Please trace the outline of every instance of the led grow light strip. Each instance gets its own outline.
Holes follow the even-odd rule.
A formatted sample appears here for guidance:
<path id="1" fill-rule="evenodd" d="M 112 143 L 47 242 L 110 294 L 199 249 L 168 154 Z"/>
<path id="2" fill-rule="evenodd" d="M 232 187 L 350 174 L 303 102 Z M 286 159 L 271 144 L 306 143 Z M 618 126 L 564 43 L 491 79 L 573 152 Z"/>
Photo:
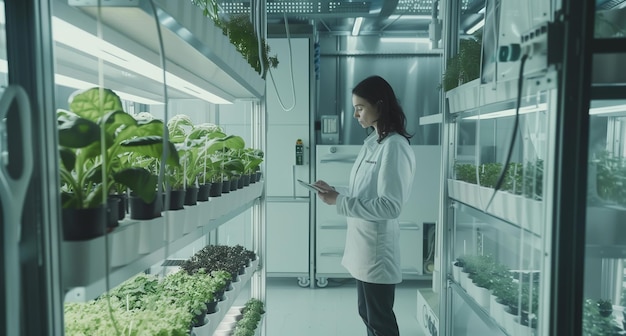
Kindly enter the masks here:
<path id="1" fill-rule="evenodd" d="M 517 109 L 508 109 L 495 112 L 478 115 L 472 116 L 463 119 L 467 120 L 474 120 L 481 119 L 481 120 L 497 118 L 515 115 Z M 523 107 L 519 109 L 519 115 L 524 114 L 541 111 L 546 111 L 547 107 L 547 103 L 542 103 L 537 105 Z"/>
<path id="2" fill-rule="evenodd" d="M 358 36 L 359 34 L 363 19 L 363 17 L 357 17 L 354 22 L 354 23 L 351 35 L 352 34 L 354 36 Z"/>
<path id="3" fill-rule="evenodd" d="M 59 85 L 77 89 L 86 89 L 99 86 L 89 82 L 76 79 L 65 75 L 55 74 L 55 83 Z M 113 90 L 121 99 L 148 105 L 163 105 L 163 103 L 158 101 L 135 95 L 123 91 Z M 8 73 L 8 65 L 6 60 L 0 59 L 0 73 Z"/>
<path id="4" fill-rule="evenodd" d="M 116 65 L 162 84 L 163 82 L 162 69 L 122 49 L 68 23 L 58 18 L 52 17 L 53 31 L 53 37 L 55 41 L 108 62 Z M 215 104 L 231 104 L 232 102 L 197 86 L 169 72 L 166 72 L 166 79 L 168 86 L 177 89 L 190 95 Z"/>

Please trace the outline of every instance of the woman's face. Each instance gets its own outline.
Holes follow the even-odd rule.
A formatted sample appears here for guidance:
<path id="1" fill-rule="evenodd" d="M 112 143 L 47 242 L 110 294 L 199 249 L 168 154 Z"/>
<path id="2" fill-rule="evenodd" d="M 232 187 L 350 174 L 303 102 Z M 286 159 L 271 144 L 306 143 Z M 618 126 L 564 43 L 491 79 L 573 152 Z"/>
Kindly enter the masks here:
<path id="1" fill-rule="evenodd" d="M 356 118 L 363 128 L 372 127 L 370 126 L 376 127 L 376 122 L 379 118 L 379 114 L 377 106 L 371 104 L 364 99 L 358 96 L 353 94 L 352 96 L 352 100 L 354 108 L 354 117 Z"/>

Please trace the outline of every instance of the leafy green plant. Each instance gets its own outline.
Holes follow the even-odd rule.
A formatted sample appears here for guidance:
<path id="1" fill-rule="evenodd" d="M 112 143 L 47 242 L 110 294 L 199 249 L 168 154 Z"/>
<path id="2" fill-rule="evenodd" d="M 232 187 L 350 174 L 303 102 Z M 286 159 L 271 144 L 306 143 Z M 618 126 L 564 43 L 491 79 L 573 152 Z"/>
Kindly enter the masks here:
<path id="1" fill-rule="evenodd" d="M 116 183 L 132 189 L 138 196 L 147 201 L 153 200 L 156 193 L 156 176 L 149 171 L 128 161 L 128 153 L 161 159 L 163 138 L 162 139 L 163 125 L 161 121 L 155 120 L 141 123 L 123 111 L 120 99 L 112 90 L 104 88 L 93 88 L 76 92 L 70 97 L 69 111 L 57 110 L 59 143 L 61 187 L 63 208 L 91 208 L 105 203 L 103 195 L 110 193 Z M 168 158 L 169 162 L 177 161 L 177 156 L 173 153 Z"/>
<path id="2" fill-rule="evenodd" d="M 109 292 L 109 295 L 117 297 L 120 301 L 124 302 L 125 301 L 127 305 L 127 309 L 138 309 L 143 308 L 146 297 L 154 295 L 158 292 L 158 286 L 159 282 L 157 276 L 145 274 L 142 273 L 132 278 L 127 280 Z"/>
<path id="3" fill-rule="evenodd" d="M 159 297 L 152 296 L 154 304 L 151 304 L 149 309 L 127 309 L 126 301 L 120 299 L 115 296 L 101 298 L 84 303 L 65 303 L 64 308 L 64 321 L 65 327 L 64 334 L 69 336 L 88 335 L 162 335 L 181 336 L 188 335 L 190 322 L 192 315 L 182 307 L 167 304 L 163 301 L 157 302 Z"/>
<path id="4" fill-rule="evenodd" d="M 456 179 L 462 181 L 470 183 L 475 184 L 477 183 L 476 172 L 476 166 L 472 164 L 468 164 L 456 163 L 455 168 Z"/>
<path id="5" fill-rule="evenodd" d="M 601 313 L 601 304 L 605 304 L 603 300 L 598 300 L 586 299 L 583 308 L 583 335 L 588 336 L 614 335 L 623 330 L 619 327 L 611 314 L 605 314 Z"/>
<path id="6" fill-rule="evenodd" d="M 543 160 L 539 159 L 533 162 L 531 161 L 527 161 L 524 171 L 524 196 L 536 200 L 542 200 L 543 194 Z"/>
<path id="7" fill-rule="evenodd" d="M 523 165 L 519 163 L 510 163 L 507 167 L 507 169 L 503 186 L 503 190 L 518 195 L 522 195 L 523 177 Z"/>
<path id="8" fill-rule="evenodd" d="M 479 179 L 480 185 L 489 188 L 494 188 L 496 185 L 499 177 L 502 170 L 502 163 L 486 163 L 479 166 Z"/>
<path id="9" fill-rule="evenodd" d="M 228 17 L 220 17 L 219 12 L 219 6 L 215 0 L 192 0 L 193 3 L 200 7 L 203 11 L 203 15 L 211 19 L 215 25 L 223 30 L 224 35 L 228 36 L 230 41 L 252 67 L 265 79 L 269 67 L 276 68 L 279 63 L 277 56 L 269 56 L 270 48 L 265 39 L 261 37 L 261 48 L 259 48 L 259 39 L 247 14 L 239 14 Z M 263 67 L 260 66 L 263 61 Z M 261 53 L 259 56 L 259 49 Z"/>
<path id="10" fill-rule="evenodd" d="M 593 161 L 596 166 L 596 182 L 597 194 L 603 201 L 622 205 L 626 205 L 626 161 L 619 157 L 613 155 L 607 151 L 597 152 Z"/>
<path id="11" fill-rule="evenodd" d="M 448 91 L 464 83 L 474 80 L 480 76 L 482 37 L 482 33 L 478 33 L 474 36 L 467 39 L 461 39 L 459 42 L 459 52 L 448 60 L 446 64 L 446 70 L 443 75 L 442 84 L 443 91 Z"/>
<path id="12" fill-rule="evenodd" d="M 239 157 L 243 164 L 243 173 L 249 175 L 256 172 L 256 171 L 259 166 L 263 161 L 264 154 L 262 150 L 250 148 L 246 148 L 239 151 Z"/>
<path id="13" fill-rule="evenodd" d="M 214 300 L 215 285 L 204 269 L 200 269 L 192 274 L 190 274 L 182 270 L 167 276 L 159 283 L 159 296 L 166 297 L 170 297 L 169 301 L 178 306 L 184 307 L 195 316 L 199 316 L 206 312 L 207 308 L 206 304 Z"/>
<path id="14" fill-rule="evenodd" d="M 261 320 L 261 316 L 264 312 L 264 306 L 263 302 L 255 298 L 250 298 L 245 304 L 243 310 L 243 318 L 237 322 L 235 329 L 235 335 L 254 335 L 254 331 L 257 327 L 260 320 Z"/>
<path id="15" fill-rule="evenodd" d="M 233 247 L 222 245 L 208 245 L 199 251 L 187 260 L 180 267 L 192 275 L 196 270 L 201 268 L 205 269 L 207 273 L 211 274 L 215 271 L 222 271 L 226 272 L 230 275 L 230 279 L 234 281 L 241 267 L 246 265 L 248 261 L 248 254 L 244 248 L 239 245 Z"/>

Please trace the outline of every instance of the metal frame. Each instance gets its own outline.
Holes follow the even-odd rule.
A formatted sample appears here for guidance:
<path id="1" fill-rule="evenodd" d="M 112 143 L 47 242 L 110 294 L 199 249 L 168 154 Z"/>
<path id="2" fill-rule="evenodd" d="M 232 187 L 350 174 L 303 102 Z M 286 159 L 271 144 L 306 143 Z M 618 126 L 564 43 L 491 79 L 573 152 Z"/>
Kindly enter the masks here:
<path id="1" fill-rule="evenodd" d="M 23 88 L 30 99 L 31 110 L 32 154 L 34 161 L 34 169 L 28 185 L 28 197 L 23 203 L 24 208 L 28 203 L 28 209 L 6 209 L 2 211 L 19 211 L 22 218 L 20 225 L 19 255 L 12 255 L 21 263 L 22 279 L 22 290 L 18 293 L 23 306 L 29 307 L 29 316 L 39 323 L 27 323 L 24 315 L 13 321 L 3 321 L 8 324 L 2 326 L 6 335 L 61 335 L 63 331 L 63 313 L 59 262 L 60 258 L 59 205 L 57 166 L 56 117 L 50 111 L 54 109 L 54 87 L 51 26 L 51 1 L 35 1 L 5 1 L 6 34 L 9 83 Z M 20 310 L 18 305 L 4 307 L 10 310 L 18 310 L 17 314 L 22 314 L 25 310 Z M 11 117 L 7 121 L 9 129 L 16 127 Z"/>
<path id="2" fill-rule="evenodd" d="M 595 10 L 595 2 L 587 1 L 563 0 L 562 10 L 555 18 L 556 23 L 563 26 L 563 48 L 560 55 L 562 64 L 559 81 L 560 85 L 558 94 L 555 165 L 554 183 L 553 214 L 552 258 L 551 297 L 549 308 L 550 335 L 582 335 L 582 327 L 585 242 L 585 227 L 587 172 L 587 149 L 588 137 L 591 66 L 591 51 Z"/>
<path id="3" fill-rule="evenodd" d="M 439 291 L 439 318 L 438 335 L 448 335 L 452 329 L 451 321 L 444 317 L 452 316 L 452 291 L 451 284 L 448 280 L 451 269 L 451 253 L 454 236 L 454 212 L 449 202 L 446 178 L 442 178 L 440 184 L 441 205 L 439 211 L 439 222 L 437 226 L 437 240 L 440 246 L 439 267 L 439 280 L 436 276 L 433 281 L 438 281 L 435 285 Z M 444 49 L 442 65 L 442 74 L 446 68 L 446 61 L 458 52 L 460 15 L 461 10 L 459 1 L 449 0 L 443 0 L 441 4 L 445 7 L 443 21 L 442 36 Z M 456 140 L 449 138 L 456 134 L 456 124 L 451 122 L 455 117 L 451 114 L 444 94 L 441 95 L 441 102 L 443 117 L 441 146 L 443 150 L 441 166 L 446 170 L 446 176 L 449 176 L 449 162 L 452 162 Z"/>

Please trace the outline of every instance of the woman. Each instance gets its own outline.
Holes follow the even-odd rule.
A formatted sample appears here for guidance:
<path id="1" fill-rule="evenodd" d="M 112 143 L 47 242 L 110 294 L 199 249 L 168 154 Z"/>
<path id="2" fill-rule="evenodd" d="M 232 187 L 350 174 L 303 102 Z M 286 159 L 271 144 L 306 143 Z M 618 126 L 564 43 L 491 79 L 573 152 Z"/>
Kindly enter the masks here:
<path id="1" fill-rule="evenodd" d="M 399 336 L 398 326 L 393 310 L 395 287 L 402 279 L 400 264 L 399 229 L 398 218 L 405 203 L 409 197 L 415 171 L 415 158 L 409 142 L 410 137 L 405 128 L 406 118 L 390 85 L 380 76 L 372 76 L 359 83 L 352 91 L 354 114 L 363 128 L 373 128 L 373 132 L 366 138 L 351 172 L 348 188 L 332 187 L 322 180 L 314 182 L 325 191 L 318 192 L 318 196 L 325 204 L 336 205 L 337 213 L 347 217 L 347 232 L 345 249 L 342 264 L 357 281 L 358 311 L 367 328 L 369 336 Z"/>

